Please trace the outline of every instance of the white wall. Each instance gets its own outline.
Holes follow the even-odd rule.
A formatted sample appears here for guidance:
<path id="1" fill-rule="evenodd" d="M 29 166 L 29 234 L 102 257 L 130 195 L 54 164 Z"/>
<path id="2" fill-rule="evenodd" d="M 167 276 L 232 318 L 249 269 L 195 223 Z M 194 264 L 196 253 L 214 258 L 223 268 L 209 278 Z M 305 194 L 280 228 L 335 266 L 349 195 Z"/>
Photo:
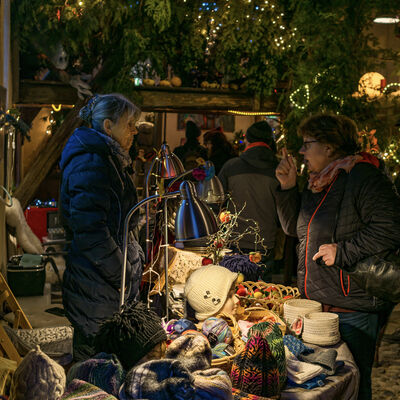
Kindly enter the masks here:
<path id="1" fill-rule="evenodd" d="M 167 117 L 166 130 L 167 134 L 166 135 L 167 142 L 172 150 L 179 145 L 182 138 L 185 138 L 185 130 L 177 130 L 177 124 L 178 114 L 172 113 L 167 113 Z M 239 131 L 241 129 L 245 132 L 251 124 L 255 122 L 255 116 L 235 116 L 235 131 Z M 234 132 L 225 132 L 226 137 L 230 142 L 234 136 Z M 200 139 L 200 143 L 203 144 L 203 140 L 201 135 Z M 202 130 L 203 135 L 207 130 Z"/>

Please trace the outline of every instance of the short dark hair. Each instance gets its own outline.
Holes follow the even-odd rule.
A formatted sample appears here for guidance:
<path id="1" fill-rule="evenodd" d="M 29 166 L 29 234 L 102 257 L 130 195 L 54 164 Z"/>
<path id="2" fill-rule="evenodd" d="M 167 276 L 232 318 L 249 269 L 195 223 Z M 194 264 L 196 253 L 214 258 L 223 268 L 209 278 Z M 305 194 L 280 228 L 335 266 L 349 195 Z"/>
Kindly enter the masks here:
<path id="1" fill-rule="evenodd" d="M 353 120 L 343 115 L 325 114 L 316 114 L 302 121 L 298 129 L 298 134 L 303 137 L 306 136 L 312 137 L 322 143 L 327 143 L 333 145 L 336 151 L 340 154 L 347 155 L 351 155 L 359 152 L 361 148 L 358 139 L 357 126 Z"/>

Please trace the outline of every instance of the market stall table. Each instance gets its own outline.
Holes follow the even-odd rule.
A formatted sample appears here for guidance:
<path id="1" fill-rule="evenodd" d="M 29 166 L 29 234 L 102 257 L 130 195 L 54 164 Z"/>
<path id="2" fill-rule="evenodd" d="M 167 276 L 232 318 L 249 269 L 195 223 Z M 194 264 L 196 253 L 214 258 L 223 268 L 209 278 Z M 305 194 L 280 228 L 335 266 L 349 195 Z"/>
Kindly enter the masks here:
<path id="1" fill-rule="evenodd" d="M 337 370 L 335 375 L 326 377 L 324 386 L 312 389 L 296 388 L 285 389 L 281 394 L 281 399 L 284 400 L 294 399 L 299 400 L 329 400 L 333 399 L 348 400 L 356 400 L 357 398 L 359 385 L 359 370 L 348 347 L 345 342 L 341 341 L 339 343 L 333 346 L 325 346 L 322 348 L 332 348 L 337 350 L 337 361 L 343 361 L 344 365 Z M 318 346 L 312 344 L 306 343 L 309 347 L 317 348 Z"/>

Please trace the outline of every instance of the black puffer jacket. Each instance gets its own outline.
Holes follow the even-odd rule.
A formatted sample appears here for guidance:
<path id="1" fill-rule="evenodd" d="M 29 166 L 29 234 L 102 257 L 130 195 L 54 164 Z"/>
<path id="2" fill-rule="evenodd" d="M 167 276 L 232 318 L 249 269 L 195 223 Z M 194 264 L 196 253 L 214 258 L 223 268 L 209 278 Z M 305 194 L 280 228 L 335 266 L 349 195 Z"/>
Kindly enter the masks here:
<path id="1" fill-rule="evenodd" d="M 122 262 L 122 239 L 125 214 L 137 203 L 136 189 L 126 169 L 128 160 L 117 143 L 108 136 L 89 128 L 78 128 L 67 142 L 63 151 L 60 164 L 62 170 L 61 203 L 62 214 L 68 238 L 72 241 L 68 249 L 67 266 L 63 281 L 63 302 L 68 318 L 75 327 L 79 327 L 88 336 L 96 333 L 101 322 L 118 311 L 120 282 Z M 128 260 L 126 282 L 127 289 L 126 294 L 130 297 L 137 296 L 141 279 L 143 252 L 135 240 L 131 238 L 128 250 Z M 137 221 L 135 216 L 131 220 L 132 230 Z"/>
<path id="2" fill-rule="evenodd" d="M 229 160 L 223 167 L 218 176 L 224 188 L 224 192 L 230 192 L 234 201 L 238 211 L 246 204 L 247 205 L 240 216 L 247 219 L 252 219 L 258 222 L 260 227 L 260 233 L 266 246 L 270 248 L 274 247 L 277 230 L 279 223 L 276 208 L 275 194 L 279 183 L 275 177 L 275 170 L 277 163 L 274 153 L 268 148 L 261 146 L 257 146 L 248 149 L 238 157 Z M 243 237 L 239 245 L 244 248 L 250 249 L 254 249 L 254 236 Z M 249 224 L 239 219 L 239 232 L 243 232 Z M 229 210 L 233 211 L 232 206 Z"/>
<path id="3" fill-rule="evenodd" d="M 362 311 L 375 311 L 385 305 L 379 300 L 369 296 L 355 284 L 345 270 L 359 260 L 382 251 L 400 247 L 400 199 L 397 195 L 390 180 L 379 170 L 371 164 L 359 163 L 347 175 L 343 170 L 328 189 L 319 193 L 313 193 L 307 189 L 303 192 L 301 203 L 296 189 L 285 191 L 278 191 L 278 211 L 283 228 L 288 235 L 296 236 L 296 224 L 299 241 L 298 286 L 302 296 L 333 306 Z M 321 266 L 312 260 L 320 245 L 334 242 L 338 245 L 335 266 Z"/>

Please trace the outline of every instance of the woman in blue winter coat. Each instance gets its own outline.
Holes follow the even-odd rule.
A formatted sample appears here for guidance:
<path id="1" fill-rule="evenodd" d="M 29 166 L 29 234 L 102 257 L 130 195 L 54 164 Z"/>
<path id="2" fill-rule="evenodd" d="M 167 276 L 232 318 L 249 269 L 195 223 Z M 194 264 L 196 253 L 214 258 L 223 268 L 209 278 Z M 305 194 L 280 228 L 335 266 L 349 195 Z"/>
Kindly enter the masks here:
<path id="1" fill-rule="evenodd" d="M 67 265 L 63 280 L 63 303 L 67 316 L 74 328 L 74 336 L 73 343 L 75 360 L 83 360 L 94 354 L 93 339 L 101 323 L 119 309 L 121 267 L 123 263 L 122 249 L 124 220 L 127 213 L 137 202 L 137 194 L 131 175 L 131 160 L 127 151 L 136 132 L 135 123 L 140 114 L 140 110 L 122 95 L 117 94 L 95 95 L 80 111 L 79 115 L 91 128 L 81 127 L 76 129 L 68 141 L 62 153 L 60 164 L 62 170 L 61 201 L 62 216 L 67 234 L 67 239 L 71 241 L 68 247 Z M 130 299 L 137 298 L 142 274 L 143 252 L 131 232 L 128 249 L 127 278 L 126 296 Z M 137 226 L 137 216 L 131 219 L 131 231 Z"/>

